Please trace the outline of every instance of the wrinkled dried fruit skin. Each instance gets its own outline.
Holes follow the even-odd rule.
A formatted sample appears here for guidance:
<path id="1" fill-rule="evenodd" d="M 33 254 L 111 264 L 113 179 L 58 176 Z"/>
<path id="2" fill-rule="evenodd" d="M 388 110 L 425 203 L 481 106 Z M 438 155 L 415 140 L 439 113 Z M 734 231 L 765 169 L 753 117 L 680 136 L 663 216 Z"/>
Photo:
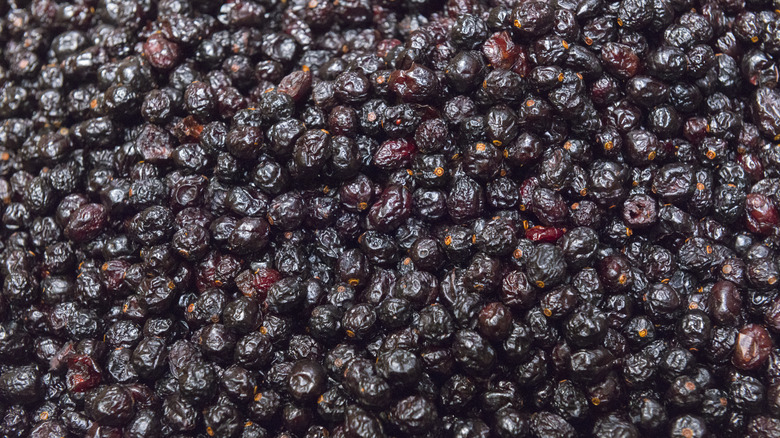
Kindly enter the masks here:
<path id="1" fill-rule="evenodd" d="M 478 217 L 484 206 L 484 196 L 482 188 L 477 182 L 468 177 L 464 177 L 455 181 L 448 196 L 447 205 L 450 217 L 456 222 L 461 222 Z"/>
<path id="2" fill-rule="evenodd" d="M 295 101 L 299 101 L 308 95 L 309 93 L 312 82 L 312 74 L 310 68 L 306 68 L 300 71 L 294 72 L 284 77 L 279 84 L 278 90 L 291 96 Z"/>
<path id="3" fill-rule="evenodd" d="M 770 234 L 780 226 L 780 215 L 771 199 L 764 195 L 752 193 L 746 196 L 745 206 L 746 210 L 745 214 L 748 228 L 751 232 L 762 235 L 766 235 Z"/>
<path id="4" fill-rule="evenodd" d="M 773 139 L 780 135 L 780 92 L 771 88 L 762 87 L 757 89 L 751 101 L 751 107 L 753 114 L 753 120 L 763 134 Z"/>
<path id="5" fill-rule="evenodd" d="M 198 0 L 0 0 L 0 437 L 442 438 L 671 437 L 780 437 L 780 90 L 780 12 L 770 0 L 412 0 L 233 0 L 225 2 Z"/>
<path id="6" fill-rule="evenodd" d="M 733 357 L 732 361 L 736 367 L 745 370 L 753 370 L 762 366 L 769 356 L 773 343 L 768 332 L 764 327 L 753 324 L 749 324 L 741 329 L 738 333 Z"/>
<path id="7" fill-rule="evenodd" d="M 636 53 L 627 45 L 616 43 L 607 43 L 602 49 L 601 54 L 601 58 L 604 63 L 607 70 L 621 78 L 626 79 L 633 77 L 638 73 L 640 66 L 640 60 Z"/>
<path id="8" fill-rule="evenodd" d="M 163 70 L 168 70 L 174 66 L 178 62 L 180 55 L 180 50 L 177 44 L 167 40 L 162 34 L 156 33 L 150 36 L 144 44 L 144 51 L 148 54 L 149 63 L 154 67 Z"/>
<path id="9" fill-rule="evenodd" d="M 399 139 L 395 140 L 389 140 L 381 144 L 373 156 L 373 164 L 378 167 L 384 170 L 390 170 L 403 168 L 410 165 L 415 155 L 417 149 L 414 142 L 406 139 Z"/>
<path id="10" fill-rule="evenodd" d="M 323 130 L 309 130 L 296 141 L 293 153 L 294 161 L 303 171 L 312 172 L 316 172 L 323 167 L 326 161 L 330 158 L 331 150 L 331 139 L 329 134 Z"/>
<path id="11" fill-rule="evenodd" d="M 65 230 L 66 236 L 70 239 L 77 242 L 85 241 L 95 238 L 102 230 L 105 225 L 107 218 L 107 213 L 105 207 L 100 204 L 87 204 L 76 210 L 71 217 Z"/>
<path id="12" fill-rule="evenodd" d="M 386 232 L 391 231 L 398 227 L 411 213 L 411 206 L 412 198 L 410 193 L 405 187 L 399 186 L 391 186 L 383 191 L 379 198 L 371 207 L 368 214 L 368 220 L 371 225 L 379 231 Z"/>
<path id="13" fill-rule="evenodd" d="M 437 96 L 439 88 L 439 83 L 435 73 L 426 67 L 417 64 L 413 64 L 408 70 L 397 70 L 392 73 L 389 79 L 390 87 L 403 101 L 410 102 L 422 103 Z"/>

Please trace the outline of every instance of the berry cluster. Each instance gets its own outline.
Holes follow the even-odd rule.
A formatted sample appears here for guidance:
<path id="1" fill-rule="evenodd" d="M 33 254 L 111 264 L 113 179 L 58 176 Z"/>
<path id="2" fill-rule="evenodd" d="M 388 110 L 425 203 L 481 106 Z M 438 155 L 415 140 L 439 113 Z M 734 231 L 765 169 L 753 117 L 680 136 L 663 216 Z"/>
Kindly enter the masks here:
<path id="1" fill-rule="evenodd" d="M 177 438 L 373 438 L 780 437 L 780 105 L 780 14 L 769 0 L 6 0 L 0 8 L 0 437 Z"/>

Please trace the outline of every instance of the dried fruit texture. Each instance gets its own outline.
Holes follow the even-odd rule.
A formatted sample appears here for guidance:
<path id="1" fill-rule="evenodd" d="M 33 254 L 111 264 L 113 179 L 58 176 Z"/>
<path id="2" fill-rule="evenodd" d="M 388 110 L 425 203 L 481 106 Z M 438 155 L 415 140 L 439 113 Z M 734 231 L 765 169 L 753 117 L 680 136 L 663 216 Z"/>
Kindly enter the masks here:
<path id="1" fill-rule="evenodd" d="M 384 190 L 377 201 L 371 207 L 368 214 L 368 220 L 370 224 L 378 230 L 384 232 L 392 231 L 402 224 L 411 214 L 412 197 L 408 190 L 404 187 L 400 186 L 391 186 Z"/>
<path id="2" fill-rule="evenodd" d="M 601 59 L 604 64 L 605 69 L 616 76 L 622 79 L 628 79 L 636 75 L 640 71 L 641 65 L 639 57 L 629 45 L 611 42 L 604 45 L 601 51 Z"/>
<path id="3" fill-rule="evenodd" d="M 499 69 L 511 69 L 514 65 L 521 51 L 521 46 L 515 43 L 510 33 L 506 31 L 502 31 L 494 34 L 486 40 L 482 47 L 482 51 L 488 63 Z"/>
<path id="4" fill-rule="evenodd" d="M 411 164 L 416 152 L 416 146 L 413 141 L 404 139 L 389 140 L 381 144 L 377 149 L 373 157 L 373 164 L 378 167 L 385 170 L 389 170 L 405 168 Z"/>
<path id="5" fill-rule="evenodd" d="M 551 227 L 538 226 L 534 226 L 526 230 L 525 235 L 526 238 L 532 241 L 549 242 L 554 242 L 556 241 L 565 234 L 566 230 L 561 228 Z"/>
<path id="6" fill-rule="evenodd" d="M 752 193 L 746 196 L 745 205 L 746 211 L 747 227 L 751 232 L 762 235 L 768 235 L 774 232 L 780 225 L 780 216 L 773 202 L 769 197 L 762 194 Z"/>
<path id="7" fill-rule="evenodd" d="M 753 324 L 749 324 L 743 328 L 738 332 L 732 361 L 736 367 L 745 370 L 753 370 L 759 368 L 766 362 L 769 357 L 773 344 L 771 337 L 765 328 L 761 326 Z"/>
<path id="8" fill-rule="evenodd" d="M 309 93 L 312 83 L 312 74 L 310 69 L 307 67 L 302 70 L 291 73 L 283 78 L 276 89 L 291 96 L 295 101 L 299 101 L 309 95 Z"/>
<path id="9" fill-rule="evenodd" d="M 143 48 L 146 56 L 152 66 L 161 70 L 169 70 L 175 66 L 179 60 L 180 56 L 180 50 L 178 44 L 167 40 L 161 33 L 153 33 L 144 44 Z"/>
<path id="10" fill-rule="evenodd" d="M 513 437 L 780 437 L 780 90 L 780 15 L 770 1 L 650 0 L 416 0 L 402 4 L 393 0 L 145 0 L 0 0 L 0 437 L 252 438 Z"/>
<path id="11" fill-rule="evenodd" d="M 72 214 L 65 230 L 65 235 L 70 239 L 76 242 L 80 242 L 93 239 L 100 234 L 107 221 L 107 212 L 105 208 L 102 204 L 87 204 L 82 206 Z"/>
<path id="12" fill-rule="evenodd" d="M 74 393 L 79 393 L 87 391 L 98 385 L 101 381 L 101 373 L 94 359 L 86 355 L 74 355 L 68 358 L 68 370 L 66 376 L 66 381 L 67 389 Z"/>
<path id="13" fill-rule="evenodd" d="M 760 130 L 764 134 L 775 140 L 780 136 L 780 92 L 773 88 L 761 87 L 756 90 L 754 95 L 750 102 L 753 115 L 753 121 Z"/>
<path id="14" fill-rule="evenodd" d="M 439 89 L 439 83 L 436 74 L 428 68 L 415 63 L 407 70 L 396 70 L 391 74 L 389 79 L 390 87 L 398 96 L 402 101 L 409 102 L 423 103 L 430 99 L 437 97 Z"/>

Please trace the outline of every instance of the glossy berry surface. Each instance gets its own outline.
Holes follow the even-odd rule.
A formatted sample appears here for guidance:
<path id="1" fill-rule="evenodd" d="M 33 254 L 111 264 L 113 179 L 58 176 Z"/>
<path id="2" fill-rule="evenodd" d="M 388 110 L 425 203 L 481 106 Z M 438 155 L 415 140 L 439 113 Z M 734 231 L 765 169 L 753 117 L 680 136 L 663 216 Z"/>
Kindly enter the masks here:
<path id="1" fill-rule="evenodd" d="M 349 438 L 780 437 L 780 10 L 769 0 L 43 0 L 0 0 L 0 437 L 256 438 Z"/>

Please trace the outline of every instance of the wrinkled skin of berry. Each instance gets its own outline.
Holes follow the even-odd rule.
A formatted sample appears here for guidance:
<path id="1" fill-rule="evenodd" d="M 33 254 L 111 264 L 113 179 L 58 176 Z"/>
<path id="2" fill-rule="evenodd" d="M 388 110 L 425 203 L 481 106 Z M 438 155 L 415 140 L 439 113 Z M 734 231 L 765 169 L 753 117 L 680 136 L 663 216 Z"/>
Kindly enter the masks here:
<path id="1" fill-rule="evenodd" d="M 511 437 L 780 437 L 780 66 L 780 14 L 768 0 L 731 1 L 675 0 L 374 1 L 366 0 L 144 0 L 0 1 L 0 435 L 4 437 L 252 438 Z"/>

